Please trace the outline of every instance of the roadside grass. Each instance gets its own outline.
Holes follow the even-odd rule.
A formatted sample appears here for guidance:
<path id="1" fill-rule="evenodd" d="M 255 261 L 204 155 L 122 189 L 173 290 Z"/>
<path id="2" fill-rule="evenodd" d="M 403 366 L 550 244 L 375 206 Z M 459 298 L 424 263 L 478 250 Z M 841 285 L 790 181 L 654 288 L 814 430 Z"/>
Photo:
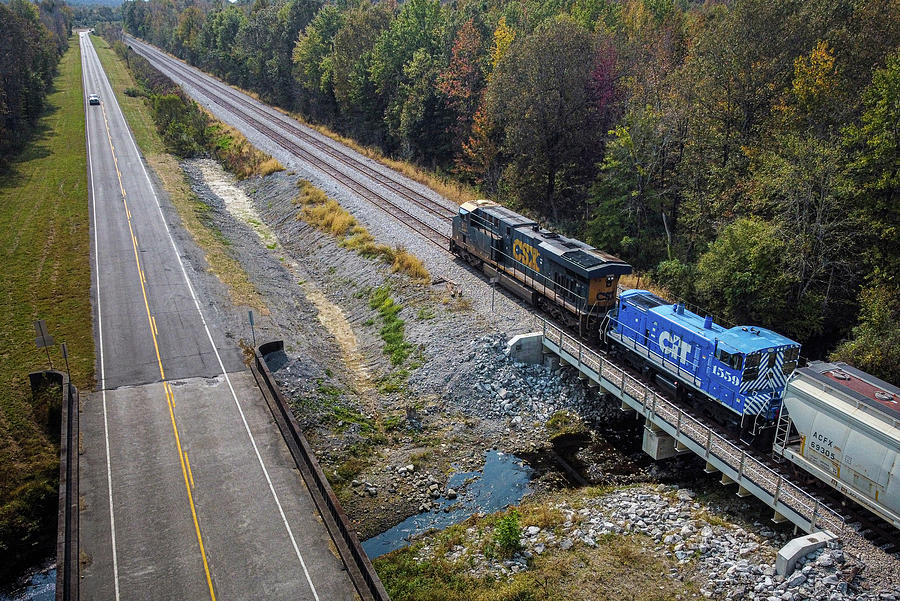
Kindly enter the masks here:
<path id="1" fill-rule="evenodd" d="M 547 496 L 539 496 L 524 502 L 520 507 L 482 517 L 474 517 L 430 535 L 427 542 L 430 550 L 423 552 L 426 542 L 420 541 L 374 560 L 374 566 L 393 601 L 448 601 L 458 599 L 481 601 L 592 601 L 598 599 L 614 601 L 665 601 L 698 597 L 698 586 L 690 581 L 679 581 L 666 575 L 675 562 L 658 554 L 652 539 L 642 535 L 612 535 L 600 538 L 593 548 L 578 542 L 570 549 L 564 551 L 550 544 L 543 554 L 533 556 L 529 561 L 529 569 L 502 579 L 468 573 L 476 556 L 503 557 L 503 544 L 512 549 L 514 537 L 504 541 L 504 535 L 514 534 L 518 527 L 538 526 L 548 531 L 561 527 L 565 519 L 563 513 L 549 506 Z M 467 547 L 466 552 L 448 560 L 457 545 Z"/>
<path id="2" fill-rule="evenodd" d="M 236 129 L 218 120 L 206 110 L 202 109 L 209 119 L 211 124 L 207 128 L 207 134 L 209 138 L 209 146 L 223 165 L 240 179 L 246 179 L 253 176 L 265 176 L 285 169 L 280 162 L 255 147 Z"/>
<path id="3" fill-rule="evenodd" d="M 94 352 L 90 292 L 91 277 L 88 197 L 86 171 L 85 126 L 78 37 L 71 37 L 69 49 L 60 61 L 53 91 L 47 97 L 47 107 L 34 136 L 0 179 L 0 309 L 0 500 L 0 582 L 4 582 L 31 562 L 52 554 L 55 550 L 58 474 L 58 431 L 48 431 L 46 403 L 32 401 L 27 373 L 48 368 L 45 350 L 35 348 L 32 320 L 44 319 L 57 344 L 49 350 L 55 368 L 65 370 L 59 343 L 67 342 L 72 380 L 81 390 L 92 390 L 94 383 Z"/>
<path id="4" fill-rule="evenodd" d="M 337 238 L 341 246 L 354 251 L 367 258 L 378 259 L 391 265 L 391 273 L 404 273 L 414 280 L 424 283 L 430 282 L 430 273 L 419 259 L 400 246 L 394 247 L 377 243 L 372 235 L 348 212 L 337 202 L 307 180 L 299 180 L 298 184 L 299 192 L 294 202 L 303 207 L 297 218 L 305 221 L 316 228 Z"/>
<path id="5" fill-rule="evenodd" d="M 102 37 L 91 36 L 92 41 L 114 90 L 125 117 L 146 160 L 156 174 L 178 213 L 184 227 L 190 234 L 195 242 L 205 253 L 210 272 L 226 285 L 233 303 L 237 305 L 251 307 L 263 314 L 268 313 L 265 303 L 241 266 L 228 252 L 228 241 L 207 217 L 208 207 L 196 197 L 176 157 L 168 153 L 152 118 L 152 113 L 143 96 L 131 96 L 124 92 L 138 87 L 132 75 L 123 61 Z"/>

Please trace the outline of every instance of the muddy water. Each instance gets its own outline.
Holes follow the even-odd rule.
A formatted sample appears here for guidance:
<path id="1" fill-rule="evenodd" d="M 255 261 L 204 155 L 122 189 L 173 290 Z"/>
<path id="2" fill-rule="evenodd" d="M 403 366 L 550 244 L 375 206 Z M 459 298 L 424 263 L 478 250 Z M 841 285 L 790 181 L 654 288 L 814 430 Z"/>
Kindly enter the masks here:
<path id="1" fill-rule="evenodd" d="M 431 529 L 442 529 L 463 521 L 475 513 L 489 514 L 501 510 L 510 505 L 518 505 L 523 497 L 531 491 L 530 482 L 534 471 L 520 459 L 515 456 L 496 451 L 491 451 L 486 454 L 484 467 L 480 471 L 456 473 L 450 477 L 449 486 L 460 494 L 456 500 L 439 499 L 440 509 L 414 515 L 386 531 L 363 542 L 362 546 L 370 558 L 375 558 L 394 550 L 407 546 L 411 537 Z"/>
<path id="2" fill-rule="evenodd" d="M 371 374 L 367 368 L 364 357 L 359 349 L 359 344 L 351 325 L 340 307 L 332 302 L 309 280 L 301 267 L 284 251 L 276 234 L 263 222 L 252 201 L 242 190 L 235 185 L 232 177 L 217 163 L 211 160 L 198 160 L 196 164 L 206 184 L 224 203 L 229 213 L 236 219 L 250 227 L 269 250 L 283 258 L 283 263 L 298 279 L 303 281 L 299 285 L 304 295 L 318 310 L 317 319 L 335 339 L 340 349 L 344 363 L 353 375 L 354 387 L 362 399 L 370 398 L 365 394 L 374 388 Z"/>

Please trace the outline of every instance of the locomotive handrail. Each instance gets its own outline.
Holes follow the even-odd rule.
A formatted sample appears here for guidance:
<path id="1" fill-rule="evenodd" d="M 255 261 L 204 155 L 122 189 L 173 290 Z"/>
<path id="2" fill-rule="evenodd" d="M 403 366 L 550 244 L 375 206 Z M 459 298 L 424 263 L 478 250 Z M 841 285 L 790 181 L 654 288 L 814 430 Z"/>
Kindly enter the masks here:
<path id="1" fill-rule="evenodd" d="M 577 359 L 579 369 L 587 367 L 599 382 L 603 380 L 609 383 L 608 389 L 622 397 L 628 397 L 640 405 L 648 419 L 661 421 L 673 428 L 678 436 L 685 438 L 703 450 L 703 457 L 717 459 L 730 468 L 737 475 L 733 479 L 741 486 L 755 486 L 773 498 L 775 503 L 785 506 L 810 525 L 810 531 L 828 530 L 842 537 L 860 536 L 848 526 L 842 516 L 779 474 L 699 420 L 656 392 L 622 368 L 543 318 L 543 338 L 554 345 L 562 352 Z"/>

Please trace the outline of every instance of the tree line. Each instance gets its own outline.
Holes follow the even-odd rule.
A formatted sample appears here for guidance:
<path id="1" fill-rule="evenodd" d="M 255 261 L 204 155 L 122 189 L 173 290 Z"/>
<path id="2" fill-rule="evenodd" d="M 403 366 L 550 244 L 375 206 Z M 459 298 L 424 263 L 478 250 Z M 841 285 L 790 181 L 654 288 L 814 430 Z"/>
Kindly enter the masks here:
<path id="1" fill-rule="evenodd" d="M 38 5 L 28 0 L 10 0 L 10 3 L 0 3 L 0 168 L 5 167 L 14 152 L 19 150 L 32 132 L 39 117 L 44 109 L 44 101 L 52 83 L 58 61 L 67 48 L 72 18 L 71 9 L 61 0 L 42 0 Z"/>
<path id="2" fill-rule="evenodd" d="M 127 30 L 229 81 L 358 140 L 468 182 L 479 191 L 623 257 L 677 297 L 707 308 L 724 322 L 762 324 L 803 342 L 811 356 L 834 355 L 896 382 L 900 380 L 900 94 L 900 0 L 739 0 L 732 2 L 673 0 L 480 0 L 376 2 L 365 0 L 258 0 L 228 4 L 178 0 L 125 1 L 124 22 Z"/>

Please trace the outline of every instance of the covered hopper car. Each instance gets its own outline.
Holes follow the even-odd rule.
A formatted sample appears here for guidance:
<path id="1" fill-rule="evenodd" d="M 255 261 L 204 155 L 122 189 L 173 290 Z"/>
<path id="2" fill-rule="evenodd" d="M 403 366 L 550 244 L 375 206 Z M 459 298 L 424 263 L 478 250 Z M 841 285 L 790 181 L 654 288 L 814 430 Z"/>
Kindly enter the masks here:
<path id="1" fill-rule="evenodd" d="M 607 312 L 615 306 L 618 280 L 621 275 L 631 273 L 630 265 L 587 244 L 541 228 L 537 223 L 488 199 L 464 203 L 452 222 L 451 251 L 499 282 L 514 293 L 540 308 L 570 327 L 577 328 L 584 334 L 596 333 Z"/>
<path id="2" fill-rule="evenodd" d="M 900 389 L 877 378 L 843 363 L 812 362 L 808 367 L 798 369 L 789 381 L 784 398 L 784 407 L 779 419 L 774 448 L 776 457 L 783 457 L 900 529 Z"/>

